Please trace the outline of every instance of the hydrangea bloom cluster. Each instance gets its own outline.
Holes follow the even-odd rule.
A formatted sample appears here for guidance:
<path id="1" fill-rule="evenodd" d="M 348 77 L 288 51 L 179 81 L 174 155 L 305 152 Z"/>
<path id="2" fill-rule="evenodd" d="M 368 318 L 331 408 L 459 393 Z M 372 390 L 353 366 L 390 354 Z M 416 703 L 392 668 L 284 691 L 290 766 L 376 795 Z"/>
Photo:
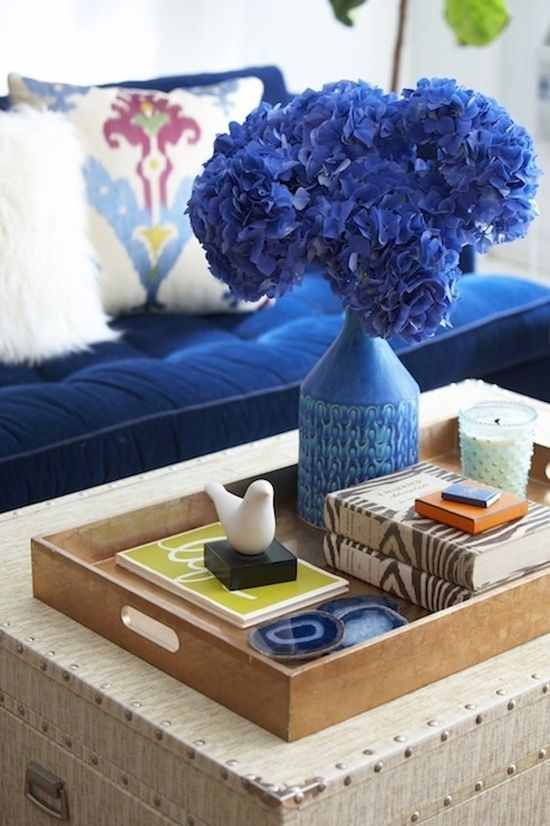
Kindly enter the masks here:
<path id="1" fill-rule="evenodd" d="M 286 107 L 261 105 L 241 124 L 231 123 L 229 133 L 217 137 L 213 154 L 195 183 L 188 209 L 194 232 L 203 245 L 212 273 L 228 284 L 235 297 L 249 300 L 283 295 L 301 280 L 308 261 L 322 266 L 344 306 L 358 313 L 370 335 L 420 341 L 448 322 L 449 309 L 456 295 L 459 251 L 468 243 L 483 252 L 491 245 L 523 236 L 536 213 L 534 202 L 538 175 L 532 139 L 495 101 L 447 79 L 423 80 L 397 98 L 365 83 L 344 81 L 296 96 Z"/>

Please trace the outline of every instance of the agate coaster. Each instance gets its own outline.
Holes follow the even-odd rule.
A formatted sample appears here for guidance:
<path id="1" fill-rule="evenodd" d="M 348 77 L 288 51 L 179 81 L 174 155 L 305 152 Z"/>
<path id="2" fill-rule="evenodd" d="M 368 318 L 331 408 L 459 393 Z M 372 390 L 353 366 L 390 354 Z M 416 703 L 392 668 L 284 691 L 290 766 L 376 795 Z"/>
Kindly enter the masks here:
<path id="1" fill-rule="evenodd" d="M 377 636 L 384 634 L 408 623 L 407 619 L 392 608 L 388 604 L 396 604 L 393 600 L 382 597 L 370 596 L 360 596 L 344 597 L 340 599 L 335 599 L 321 604 L 318 610 L 328 613 L 344 623 L 344 636 L 338 648 L 339 650 L 353 646 Z"/>
<path id="2" fill-rule="evenodd" d="M 287 660 L 307 660 L 332 651 L 340 645 L 344 636 L 344 623 L 333 614 L 311 609 L 292 616 L 284 617 L 252 629 L 248 637 L 249 643 L 258 652 L 274 659 Z"/>

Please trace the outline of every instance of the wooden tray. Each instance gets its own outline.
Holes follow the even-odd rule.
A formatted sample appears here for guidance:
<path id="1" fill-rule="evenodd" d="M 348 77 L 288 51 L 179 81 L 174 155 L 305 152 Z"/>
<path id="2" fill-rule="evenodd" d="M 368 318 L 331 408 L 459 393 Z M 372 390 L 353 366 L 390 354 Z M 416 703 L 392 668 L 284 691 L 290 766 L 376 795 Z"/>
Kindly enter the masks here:
<path id="1" fill-rule="evenodd" d="M 114 565 L 115 552 L 214 521 L 216 516 L 209 498 L 200 492 L 100 521 L 32 540 L 33 589 L 35 597 L 287 741 L 297 740 L 475 664 L 550 631 L 550 573 L 539 572 L 433 615 L 403 601 L 400 608 L 411 624 L 360 645 L 305 664 L 288 666 L 263 657 L 247 645 L 247 633 Z M 278 538 L 304 558 L 323 566 L 322 532 L 299 521 L 295 513 L 296 465 L 267 474 L 277 491 Z M 458 469 L 456 418 L 450 418 L 421 430 L 422 456 L 450 469 Z M 536 444 L 529 495 L 532 499 L 550 504 L 550 448 Z M 352 593 L 380 593 L 376 589 L 351 579 Z M 236 479 L 230 488 L 241 494 L 251 480 Z"/>

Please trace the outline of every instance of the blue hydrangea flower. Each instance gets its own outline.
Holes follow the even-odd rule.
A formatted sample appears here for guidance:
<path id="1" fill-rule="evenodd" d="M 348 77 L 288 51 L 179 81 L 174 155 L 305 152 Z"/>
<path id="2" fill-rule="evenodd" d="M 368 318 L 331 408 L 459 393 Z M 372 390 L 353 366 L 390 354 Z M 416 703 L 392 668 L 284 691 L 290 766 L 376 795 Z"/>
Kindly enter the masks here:
<path id="1" fill-rule="evenodd" d="M 340 180 L 340 188 L 348 197 L 327 200 L 325 204 L 326 221 L 320 231 L 329 247 L 319 250 L 319 258 L 327 261 L 327 274 L 335 290 L 342 298 L 344 306 L 357 312 L 362 319 L 367 333 L 388 338 L 397 334 L 405 339 L 416 341 L 433 334 L 440 325 L 447 323 L 449 309 L 456 295 L 456 283 L 459 276 L 457 252 L 446 247 L 439 231 L 431 227 L 416 202 L 417 195 L 412 174 L 403 170 L 396 162 L 380 160 L 371 166 L 371 175 L 366 182 L 361 179 L 348 180 L 353 176 L 351 168 L 343 173 Z M 339 225 L 334 216 L 335 206 L 347 205 L 345 219 Z"/>
<path id="2" fill-rule="evenodd" d="M 458 255 L 464 244 L 473 244 L 479 252 L 494 244 L 523 236 L 534 217 L 538 173 L 532 139 L 495 101 L 446 79 L 420 80 L 415 90 L 405 90 L 400 98 L 361 82 L 344 81 L 298 95 L 285 107 L 262 104 L 241 124 L 231 123 L 228 133 L 217 137 L 213 155 L 196 181 L 188 207 L 193 230 L 204 247 L 212 273 L 227 283 L 235 297 L 250 300 L 283 295 L 301 280 L 307 262 L 319 263 L 345 306 L 359 314 L 369 335 L 419 341 L 434 334 L 440 324 L 447 324 L 459 276 Z"/>
<path id="3" fill-rule="evenodd" d="M 298 218 L 301 203 L 299 192 L 293 193 L 285 182 L 292 169 L 292 163 L 283 152 L 268 151 L 257 141 L 252 140 L 229 157 L 218 153 L 207 163 L 204 172 L 196 182 L 189 204 L 189 211 L 193 230 L 205 248 L 209 266 L 215 274 L 229 285 L 234 296 L 246 300 L 256 300 L 262 296 L 277 297 L 282 295 L 296 283 L 303 273 L 306 262 L 306 229 Z"/>
<path id="4" fill-rule="evenodd" d="M 539 171 L 537 167 L 532 139 L 524 128 L 516 124 L 496 101 L 477 92 L 460 87 L 453 79 L 421 79 L 414 90 L 404 90 L 400 108 L 400 133 L 410 136 L 416 147 L 418 186 L 422 193 L 421 208 L 432 216 L 432 223 L 440 227 L 447 243 L 457 249 L 472 243 L 478 251 L 484 252 L 493 244 L 523 237 L 536 214 L 535 199 Z"/>

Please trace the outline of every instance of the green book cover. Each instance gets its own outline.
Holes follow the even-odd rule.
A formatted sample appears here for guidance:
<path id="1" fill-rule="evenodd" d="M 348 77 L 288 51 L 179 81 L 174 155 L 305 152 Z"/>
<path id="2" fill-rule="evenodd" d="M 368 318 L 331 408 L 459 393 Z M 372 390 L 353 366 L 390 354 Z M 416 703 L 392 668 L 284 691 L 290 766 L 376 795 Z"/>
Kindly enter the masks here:
<path id="1" fill-rule="evenodd" d="M 204 542 L 225 539 L 221 523 L 214 523 L 205 526 L 168 537 L 120 552 L 116 556 L 117 564 L 121 565 L 138 575 L 222 617 L 237 626 L 246 627 L 290 611 L 298 610 L 320 600 L 344 592 L 348 586 L 347 580 L 330 573 L 302 560 L 298 560 L 298 573 L 295 581 L 237 591 L 229 591 L 204 565 Z"/>

